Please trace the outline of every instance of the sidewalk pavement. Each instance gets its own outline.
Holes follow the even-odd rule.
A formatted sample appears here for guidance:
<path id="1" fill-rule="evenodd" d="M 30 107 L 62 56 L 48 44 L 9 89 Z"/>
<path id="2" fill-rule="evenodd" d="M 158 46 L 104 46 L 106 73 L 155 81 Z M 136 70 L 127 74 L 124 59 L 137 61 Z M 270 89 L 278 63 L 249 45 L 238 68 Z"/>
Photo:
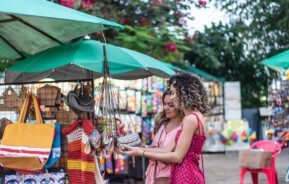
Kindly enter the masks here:
<path id="1" fill-rule="evenodd" d="M 206 180 L 206 184 L 240 184 L 240 176 L 239 157 L 238 152 L 231 152 L 224 154 L 205 154 L 204 157 L 205 168 Z M 289 165 L 289 148 L 282 150 L 282 154 L 277 158 L 276 163 L 277 172 L 279 184 L 289 184 L 289 182 L 285 182 L 285 178 L 286 170 Z M 259 184 L 266 184 L 266 178 L 264 174 L 259 174 Z M 252 184 L 251 175 L 248 173 L 245 178 L 245 184 Z"/>

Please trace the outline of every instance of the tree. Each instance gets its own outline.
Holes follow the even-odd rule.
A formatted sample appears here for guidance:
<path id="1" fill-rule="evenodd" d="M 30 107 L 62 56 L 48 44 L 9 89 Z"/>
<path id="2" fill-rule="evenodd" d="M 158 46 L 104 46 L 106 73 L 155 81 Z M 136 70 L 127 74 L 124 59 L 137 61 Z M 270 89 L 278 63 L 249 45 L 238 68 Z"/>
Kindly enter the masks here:
<path id="1" fill-rule="evenodd" d="M 241 85 L 242 107 L 258 107 L 262 106 L 266 103 L 260 99 L 262 96 L 266 96 L 267 92 L 267 75 L 263 66 L 258 62 L 262 59 L 257 50 L 252 49 L 248 52 L 248 35 L 245 34 L 248 27 L 243 21 L 239 21 L 228 25 L 224 25 L 221 23 L 215 24 L 210 28 L 206 28 L 204 32 L 196 34 L 194 43 L 192 47 L 192 51 L 186 54 L 186 59 L 195 66 L 215 75 L 219 77 L 223 77 L 228 81 L 240 81 Z"/>
<path id="2" fill-rule="evenodd" d="M 186 19 L 193 19 L 189 11 L 192 4 L 199 7 L 204 7 L 207 3 L 203 0 L 195 1 L 197 0 L 151 0 L 147 1 L 133 0 L 107 0 L 103 1 L 97 0 L 61 0 L 60 4 L 86 12 L 96 16 L 111 20 L 125 25 L 125 31 L 110 30 L 105 32 L 108 42 L 124 47 L 136 50 L 150 55 L 164 61 L 171 62 L 182 62 L 184 53 L 190 50 L 189 45 L 191 38 L 188 36 L 186 23 Z M 102 34 L 96 34 L 92 37 L 102 40 Z"/>
<path id="3" fill-rule="evenodd" d="M 289 37 L 289 15 L 288 11 L 289 1 L 285 0 L 270 0 L 266 1 L 260 0 L 246 0 L 242 1 L 226 0 L 217 0 L 216 5 L 220 7 L 230 15 L 233 21 L 236 21 L 240 20 L 245 21 L 248 26 L 248 30 L 244 30 L 249 37 L 248 38 L 252 50 L 259 50 L 258 53 L 262 58 L 266 58 L 285 50 L 289 47 L 288 41 Z"/>

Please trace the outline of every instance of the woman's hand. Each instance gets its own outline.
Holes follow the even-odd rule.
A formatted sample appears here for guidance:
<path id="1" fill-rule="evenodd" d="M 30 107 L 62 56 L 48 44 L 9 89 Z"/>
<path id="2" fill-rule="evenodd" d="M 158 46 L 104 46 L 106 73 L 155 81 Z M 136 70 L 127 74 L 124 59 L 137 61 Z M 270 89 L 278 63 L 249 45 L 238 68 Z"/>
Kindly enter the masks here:
<path id="1" fill-rule="evenodd" d="M 124 151 L 124 154 L 126 154 L 130 156 L 143 156 L 144 151 L 140 148 L 138 147 L 123 146 L 126 148 L 126 151 Z"/>
<path id="2" fill-rule="evenodd" d="M 127 154 L 123 152 L 125 151 L 123 151 L 117 147 L 115 147 L 114 150 L 114 152 L 118 154 L 124 155 Z"/>

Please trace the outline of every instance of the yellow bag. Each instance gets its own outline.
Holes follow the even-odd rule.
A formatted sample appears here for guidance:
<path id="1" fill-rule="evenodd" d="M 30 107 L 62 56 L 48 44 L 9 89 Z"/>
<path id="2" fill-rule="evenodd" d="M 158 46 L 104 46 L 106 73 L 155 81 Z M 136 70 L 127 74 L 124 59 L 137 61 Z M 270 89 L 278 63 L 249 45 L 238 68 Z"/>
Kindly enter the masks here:
<path id="1" fill-rule="evenodd" d="M 4 167 L 13 169 L 30 170 L 32 171 L 41 170 L 47 161 L 50 154 L 55 131 L 55 126 L 51 124 L 43 124 L 40 112 L 38 103 L 36 97 L 32 94 L 28 94 L 24 102 L 19 116 L 18 123 L 13 124 L 6 126 L 0 147 L 0 164 Z M 24 119 L 26 114 L 29 102 L 30 97 L 32 97 L 34 105 L 36 117 L 36 124 L 24 123 Z"/>

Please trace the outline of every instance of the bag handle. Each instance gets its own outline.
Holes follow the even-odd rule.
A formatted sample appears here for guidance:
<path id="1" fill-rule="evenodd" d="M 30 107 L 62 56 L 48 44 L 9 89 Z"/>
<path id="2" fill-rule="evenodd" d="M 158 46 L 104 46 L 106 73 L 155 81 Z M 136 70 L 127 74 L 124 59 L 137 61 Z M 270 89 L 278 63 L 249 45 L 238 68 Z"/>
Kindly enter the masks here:
<path id="1" fill-rule="evenodd" d="M 160 136 L 159 136 L 157 148 L 158 147 L 159 149 L 160 145 L 160 141 L 162 137 L 163 133 L 165 130 L 167 125 L 162 125 L 164 126 L 162 131 L 161 132 Z M 157 168 L 158 162 L 156 159 L 155 161 L 154 176 L 154 181 L 157 177 L 155 176 L 157 175 L 156 170 Z"/>
<path id="2" fill-rule="evenodd" d="M 43 122 L 40 111 L 38 104 L 38 102 L 36 96 L 33 94 L 28 94 L 26 98 L 23 106 L 21 110 L 20 117 L 19 115 L 18 123 L 24 123 L 25 114 L 26 114 L 28 108 L 29 98 L 30 97 L 32 97 L 35 111 L 36 119 L 36 124 L 43 124 Z"/>
<path id="3" fill-rule="evenodd" d="M 18 123 L 24 122 L 25 117 L 27 112 L 29 102 L 31 94 L 32 93 L 28 93 L 26 96 L 20 112 L 18 120 Z"/>
<path id="4" fill-rule="evenodd" d="M 29 111 L 32 106 L 33 100 L 31 96 L 29 99 L 28 105 L 28 109 L 26 113 L 26 117 L 25 115 L 23 123 L 24 122 L 25 124 L 29 115 Z M 37 108 L 39 108 L 41 116 L 43 123 L 45 122 L 44 119 L 43 111 L 42 110 L 40 106 L 41 104 L 39 99 L 37 99 L 38 104 Z"/>

